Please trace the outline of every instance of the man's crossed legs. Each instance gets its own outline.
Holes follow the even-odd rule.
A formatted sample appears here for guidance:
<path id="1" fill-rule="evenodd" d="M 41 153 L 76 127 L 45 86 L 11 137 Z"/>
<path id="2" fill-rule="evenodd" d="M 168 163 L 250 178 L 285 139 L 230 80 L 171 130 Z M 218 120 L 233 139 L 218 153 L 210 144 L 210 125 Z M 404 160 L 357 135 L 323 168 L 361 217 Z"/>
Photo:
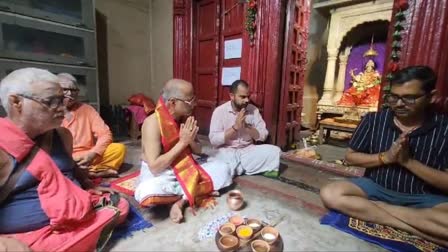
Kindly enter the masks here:
<path id="1" fill-rule="evenodd" d="M 448 197 L 440 195 L 427 194 L 419 195 L 413 195 L 394 192 L 386 189 L 378 185 L 368 178 L 358 178 L 351 181 L 346 181 L 336 182 L 323 187 L 320 193 L 323 203 L 328 208 L 336 210 L 345 214 L 365 221 L 394 227 L 408 232 L 434 242 L 443 246 L 448 247 Z"/>

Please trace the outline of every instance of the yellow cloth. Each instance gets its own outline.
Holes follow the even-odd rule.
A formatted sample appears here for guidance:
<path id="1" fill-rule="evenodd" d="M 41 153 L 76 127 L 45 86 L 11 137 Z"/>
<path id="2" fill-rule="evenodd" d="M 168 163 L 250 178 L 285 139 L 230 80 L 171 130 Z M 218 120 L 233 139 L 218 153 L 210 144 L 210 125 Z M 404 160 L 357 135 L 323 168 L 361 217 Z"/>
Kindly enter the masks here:
<path id="1" fill-rule="evenodd" d="M 107 147 L 102 156 L 95 159 L 89 169 L 92 172 L 98 172 L 110 169 L 117 170 L 119 169 L 123 162 L 125 157 L 126 152 L 126 148 L 124 144 L 118 143 L 112 143 L 107 146 Z"/>
<path id="2" fill-rule="evenodd" d="M 73 137 L 73 157 L 83 155 L 89 152 L 95 152 L 101 157 L 108 145 L 112 143 L 112 133 L 107 125 L 100 116 L 98 112 L 90 105 L 81 103 L 75 109 L 71 111 L 72 115 L 71 119 L 69 120 L 65 118 L 62 123 L 62 127 L 67 128 L 71 133 Z"/>

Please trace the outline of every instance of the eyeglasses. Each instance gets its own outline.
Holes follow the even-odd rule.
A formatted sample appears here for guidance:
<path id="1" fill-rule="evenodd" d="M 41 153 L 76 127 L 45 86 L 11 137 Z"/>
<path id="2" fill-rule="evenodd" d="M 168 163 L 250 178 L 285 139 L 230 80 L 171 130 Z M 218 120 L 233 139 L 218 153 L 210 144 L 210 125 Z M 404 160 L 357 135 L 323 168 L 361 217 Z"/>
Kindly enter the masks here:
<path id="1" fill-rule="evenodd" d="M 402 100 L 403 103 L 407 105 L 411 105 L 416 103 L 416 100 L 422 97 L 426 96 L 426 94 L 416 95 L 410 95 L 400 96 L 393 94 L 387 94 L 385 98 L 386 101 L 391 104 L 395 104 L 398 103 L 399 100 Z"/>
<path id="2" fill-rule="evenodd" d="M 70 92 L 73 93 L 78 93 L 80 90 L 77 88 L 63 88 L 63 92 L 66 93 Z"/>
<path id="3" fill-rule="evenodd" d="M 48 108 L 53 109 L 55 109 L 63 105 L 63 102 L 64 96 L 55 96 L 43 99 L 41 98 L 36 97 L 23 94 L 18 94 L 16 95 L 24 98 L 29 99 L 36 102 L 41 104 Z"/>
<path id="4" fill-rule="evenodd" d="M 179 98 L 173 97 L 173 99 L 181 101 L 185 103 L 190 106 L 192 106 L 196 104 L 196 96 L 193 96 L 190 100 L 186 100 Z"/>

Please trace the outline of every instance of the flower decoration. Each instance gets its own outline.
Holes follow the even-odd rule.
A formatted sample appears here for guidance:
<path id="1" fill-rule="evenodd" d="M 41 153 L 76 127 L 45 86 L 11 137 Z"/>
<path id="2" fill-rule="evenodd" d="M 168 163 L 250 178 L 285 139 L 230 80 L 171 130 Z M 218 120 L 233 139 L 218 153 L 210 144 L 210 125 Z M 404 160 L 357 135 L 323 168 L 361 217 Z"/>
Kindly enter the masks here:
<path id="1" fill-rule="evenodd" d="M 396 72 L 398 69 L 399 68 L 397 63 L 393 61 L 390 61 L 388 67 L 389 71 L 394 72 Z"/>
<path id="2" fill-rule="evenodd" d="M 398 5 L 399 9 L 403 10 L 407 10 L 409 6 L 408 0 L 399 0 L 398 3 Z"/>
<path id="3" fill-rule="evenodd" d="M 254 44 L 256 29 L 256 25 L 257 5 L 257 1 L 255 0 L 246 0 L 247 4 L 246 20 L 245 27 L 249 35 L 249 39 L 251 46 Z"/>
<path id="4" fill-rule="evenodd" d="M 390 60 L 388 64 L 388 73 L 385 78 L 389 81 L 393 78 L 394 73 L 400 69 L 398 63 L 400 59 L 400 52 L 402 47 L 401 45 L 402 37 L 402 33 L 404 30 L 404 26 L 406 22 L 406 11 L 409 7 L 408 0 L 399 0 L 395 2 L 395 6 L 398 10 L 395 15 L 394 23 L 393 28 L 394 26 L 394 31 L 392 35 L 393 40 L 392 41 L 392 50 L 390 56 Z M 385 85 L 383 88 L 384 93 L 390 92 L 390 82 L 389 85 Z"/>

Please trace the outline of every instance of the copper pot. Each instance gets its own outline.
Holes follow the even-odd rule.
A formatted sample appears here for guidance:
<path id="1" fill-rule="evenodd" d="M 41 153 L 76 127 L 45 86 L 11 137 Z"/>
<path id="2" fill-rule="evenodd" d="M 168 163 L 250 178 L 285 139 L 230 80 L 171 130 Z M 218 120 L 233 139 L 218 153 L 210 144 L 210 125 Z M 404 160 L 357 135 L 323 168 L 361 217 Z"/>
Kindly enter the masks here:
<path id="1" fill-rule="evenodd" d="M 230 209 L 234 211 L 240 210 L 244 203 L 243 195 L 242 195 L 241 191 L 237 190 L 233 190 L 229 192 L 227 199 L 227 203 Z"/>

